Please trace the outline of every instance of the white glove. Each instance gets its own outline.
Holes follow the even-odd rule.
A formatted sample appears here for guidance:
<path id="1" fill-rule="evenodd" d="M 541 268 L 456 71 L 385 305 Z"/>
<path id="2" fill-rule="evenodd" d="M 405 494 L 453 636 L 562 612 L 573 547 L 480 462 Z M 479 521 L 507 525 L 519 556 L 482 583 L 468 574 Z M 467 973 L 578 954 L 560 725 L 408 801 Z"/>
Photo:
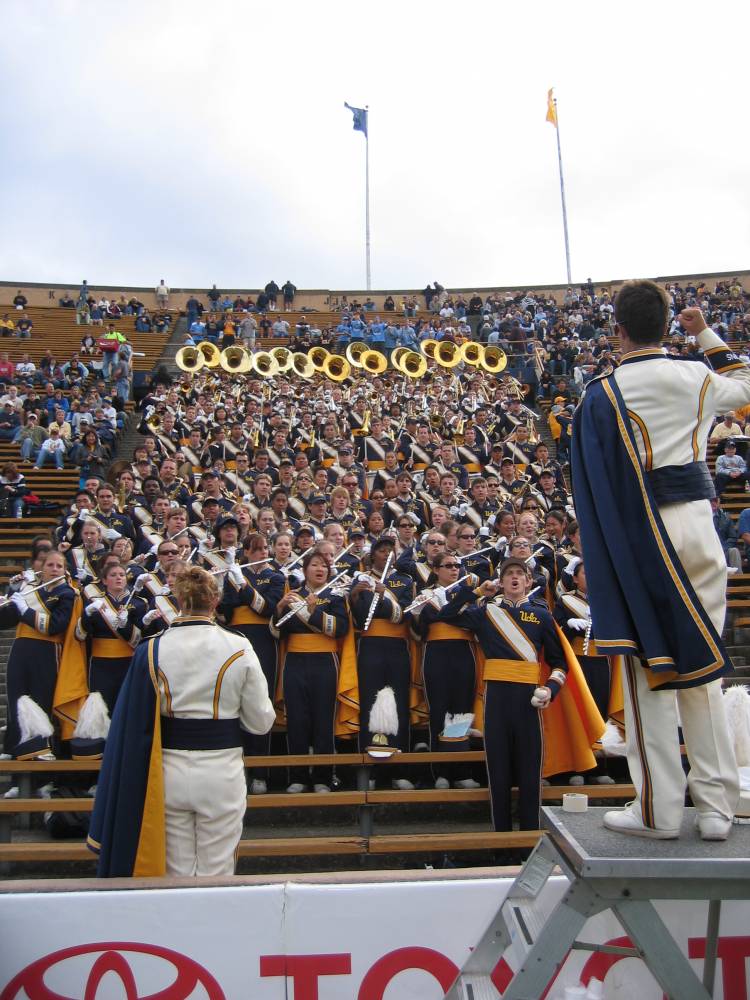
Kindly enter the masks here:
<path id="1" fill-rule="evenodd" d="M 439 608 L 443 608 L 448 602 L 446 591 L 446 587 L 439 587 L 435 589 L 433 596 L 432 602 L 437 603 Z"/>
<path id="2" fill-rule="evenodd" d="M 571 618 L 567 620 L 567 627 L 576 631 L 586 631 L 589 622 L 585 619 L 579 618 Z"/>
<path id="3" fill-rule="evenodd" d="M 121 629 L 127 625 L 128 621 L 128 610 L 125 608 L 121 608 L 117 614 L 116 619 L 117 627 Z"/>
<path id="4" fill-rule="evenodd" d="M 32 569 L 28 569 L 23 572 L 22 576 L 25 581 L 30 583 L 35 581 L 36 575 Z"/>
<path id="5" fill-rule="evenodd" d="M 158 551 L 159 545 L 162 543 L 158 542 L 157 541 L 150 549 L 148 555 L 158 555 Z"/>
<path id="6" fill-rule="evenodd" d="M 418 515 L 414 511 L 409 511 L 406 515 L 407 519 L 408 517 L 417 527 L 421 523 Z"/>
<path id="7" fill-rule="evenodd" d="M 79 568 L 76 572 L 76 577 L 79 582 L 83 582 L 89 575 L 87 571 L 83 568 Z"/>
<path id="8" fill-rule="evenodd" d="M 551 691 L 546 687 L 537 687 L 531 699 L 531 705 L 536 708 L 543 709 L 547 708 L 551 701 Z"/>
<path id="9" fill-rule="evenodd" d="M 95 599 L 89 603 L 85 609 L 85 614 L 90 617 L 96 612 L 97 612 L 103 607 L 105 603 L 103 599 L 99 598 L 100 599 Z"/>
<path id="10" fill-rule="evenodd" d="M 239 565 L 232 563 L 228 570 L 228 575 L 231 581 L 239 587 L 245 586 L 247 582 Z"/>
<path id="11" fill-rule="evenodd" d="M 166 596 L 171 594 L 171 588 L 167 585 L 163 585 L 159 591 L 159 596 Z"/>
<path id="12" fill-rule="evenodd" d="M 243 502 L 248 503 L 253 499 L 252 495 L 251 493 L 247 493 L 243 495 Z"/>
<path id="13" fill-rule="evenodd" d="M 146 614 L 143 618 L 143 623 L 146 627 L 158 618 L 162 617 L 160 609 L 153 609 Z"/>
<path id="14" fill-rule="evenodd" d="M 103 537 L 108 541 L 114 541 L 123 536 L 115 528 L 106 528 L 103 532 Z"/>
<path id="15" fill-rule="evenodd" d="M 464 517 L 468 508 L 468 504 L 464 503 L 461 503 L 458 508 L 458 512 L 459 516 Z"/>
<path id="16" fill-rule="evenodd" d="M 496 522 L 497 518 L 497 514 L 493 513 L 487 520 L 487 527 L 493 528 Z"/>
<path id="17" fill-rule="evenodd" d="M 500 536 L 494 543 L 494 548 L 498 551 L 507 544 L 507 536 Z"/>
<path id="18" fill-rule="evenodd" d="M 198 545 L 198 551 L 202 554 L 209 550 L 213 547 L 213 541 L 210 535 L 208 537 L 200 541 Z"/>
<path id="19" fill-rule="evenodd" d="M 139 593 L 144 587 L 146 583 L 146 579 L 148 575 L 144 573 L 139 575 L 135 580 L 132 586 L 133 593 Z"/>
<path id="20" fill-rule="evenodd" d="M 459 507 L 454 505 L 449 508 L 449 512 L 451 516 L 451 518 L 453 518 L 457 515 L 459 511 Z"/>
<path id="21" fill-rule="evenodd" d="M 526 559 L 525 561 L 530 570 L 532 570 L 537 566 L 537 561 L 535 557 L 531 556 Z"/>
<path id="22" fill-rule="evenodd" d="M 19 592 L 17 592 L 12 595 L 11 600 L 21 615 L 27 610 L 29 606 L 24 596 Z"/>
<path id="23" fill-rule="evenodd" d="M 235 564 L 236 558 L 236 547 L 231 546 L 225 550 L 226 561 L 230 566 Z"/>
<path id="24" fill-rule="evenodd" d="M 83 509 L 78 511 L 76 518 L 78 521 L 83 522 L 85 521 L 88 515 L 88 511 L 85 509 Z"/>
<path id="25" fill-rule="evenodd" d="M 490 528 L 488 525 L 484 525 L 479 528 L 479 537 L 484 539 L 489 537 L 490 533 Z"/>

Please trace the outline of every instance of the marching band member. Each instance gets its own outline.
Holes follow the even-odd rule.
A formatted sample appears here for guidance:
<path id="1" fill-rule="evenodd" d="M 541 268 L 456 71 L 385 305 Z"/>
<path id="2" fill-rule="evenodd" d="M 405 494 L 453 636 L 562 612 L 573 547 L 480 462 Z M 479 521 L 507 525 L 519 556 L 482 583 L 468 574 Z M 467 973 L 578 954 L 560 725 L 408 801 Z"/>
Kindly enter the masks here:
<path id="1" fill-rule="evenodd" d="M 40 571 L 42 588 L 31 594 L 32 587 L 27 584 L 0 607 L 0 628 L 16 627 L 16 635 L 9 655 L 6 673 L 7 724 L 4 741 L 4 752 L 13 758 L 28 759 L 51 753 L 52 745 L 41 738 L 22 747 L 18 716 L 18 700 L 24 695 L 29 696 L 50 719 L 57 704 L 56 693 L 59 672 L 63 666 L 63 657 L 76 653 L 76 647 L 71 644 L 76 594 L 65 578 L 66 566 L 64 557 L 59 551 L 51 550 L 45 555 Z M 80 668 L 85 671 L 82 652 L 79 648 Z"/>
<path id="2" fill-rule="evenodd" d="M 76 626 L 76 638 L 83 642 L 90 637 L 91 643 L 88 670 L 88 691 L 97 691 L 102 695 L 111 716 L 135 647 L 140 640 L 141 634 L 139 626 L 148 607 L 145 599 L 132 594 L 128 591 L 126 570 L 120 563 L 112 561 L 102 571 L 101 582 L 104 588 L 101 596 L 87 602 Z"/>
<path id="3" fill-rule="evenodd" d="M 269 623 L 284 592 L 285 576 L 273 567 L 270 558 L 268 542 L 265 536 L 259 533 L 248 535 L 243 544 L 243 553 L 246 561 L 252 565 L 241 566 L 235 563 L 230 566 L 225 578 L 222 599 L 219 609 L 227 624 L 247 638 L 256 654 L 267 683 L 269 697 L 273 698 L 276 689 L 278 668 L 278 655 L 277 644 L 269 629 Z M 267 755 L 270 751 L 271 735 L 270 730 L 266 734 L 258 735 L 248 733 L 242 738 L 246 754 L 253 755 Z M 251 794 L 266 794 L 268 778 L 257 775 L 251 781 Z"/>
<path id="4" fill-rule="evenodd" d="M 100 557 L 107 552 L 107 548 L 102 541 L 102 529 L 98 522 L 91 520 L 86 520 L 81 529 L 81 545 L 68 549 L 66 559 L 72 575 L 79 583 L 83 587 L 97 578 L 97 564 Z"/>
<path id="5" fill-rule="evenodd" d="M 563 753 L 562 745 L 550 745 L 545 760 L 540 709 L 545 709 L 565 686 L 573 658 L 566 656 L 552 616 L 546 609 L 527 601 L 530 579 L 525 562 L 509 558 L 501 565 L 498 583 L 488 581 L 480 587 L 481 601 L 469 587 L 462 587 L 443 608 L 438 618 L 469 630 L 476 635 L 484 655 L 484 733 L 493 822 L 495 830 L 511 830 L 511 790 L 516 777 L 519 792 L 518 805 L 519 828 L 523 830 L 538 829 L 542 773 L 557 773 L 563 770 L 555 757 Z M 575 753 L 590 769 L 596 765 L 590 747 L 604 732 L 604 724 L 582 682 L 577 694 L 586 706 L 583 737 L 576 733 Z M 548 676 L 541 674 L 540 658 L 543 653 L 550 672 Z M 496 600 L 491 599 L 500 588 L 502 596 Z"/>
<path id="6" fill-rule="evenodd" d="M 275 715 L 258 660 L 247 639 L 218 626 L 213 617 L 221 595 L 215 580 L 198 566 L 181 569 L 174 584 L 181 614 L 169 630 L 139 647 L 121 694 L 107 743 L 87 845 L 99 855 L 98 875 L 232 875 L 245 814 L 247 789 L 242 756 L 242 730 L 261 734 L 271 728 Z"/>
<path id="7" fill-rule="evenodd" d="M 362 753 L 372 744 L 374 735 L 365 724 L 380 689 L 387 686 L 393 688 L 398 714 L 398 734 L 393 744 L 406 752 L 409 748 L 409 708 L 411 669 L 408 622 L 403 610 L 414 600 L 414 583 L 410 577 L 392 568 L 383 576 L 389 560 L 393 563 L 394 541 L 388 536 L 374 542 L 370 553 L 371 567 L 367 577 L 360 576 L 350 592 L 353 622 L 359 633 L 357 645 L 357 663 L 360 712 L 359 748 Z M 413 789 L 413 784 L 403 776 L 393 775 L 392 787 L 404 790 Z M 373 601 L 378 594 L 378 603 L 370 619 Z"/>
<path id="8" fill-rule="evenodd" d="M 297 590 L 287 592 L 278 602 L 271 623 L 271 633 L 285 640 L 281 670 L 281 690 L 287 719 L 287 745 L 289 753 L 307 755 L 311 746 L 315 754 L 331 754 L 335 752 L 334 739 L 337 697 L 341 679 L 337 640 L 347 635 L 350 627 L 348 611 L 345 598 L 335 591 L 325 590 L 325 583 L 332 578 L 328 560 L 314 549 L 307 552 L 303 558 L 304 584 Z M 330 767 L 312 768 L 299 767 L 290 769 L 290 784 L 286 790 L 291 794 L 307 791 L 311 776 L 315 792 L 323 793 L 331 791 L 332 771 Z M 278 624 L 292 608 L 296 612 L 282 624 Z"/>
<path id="9" fill-rule="evenodd" d="M 446 714 L 463 714 L 473 712 L 477 679 L 477 668 L 471 633 L 464 628 L 441 621 L 441 610 L 447 602 L 446 591 L 459 580 L 461 564 L 455 555 L 444 550 L 432 559 L 432 582 L 437 583 L 428 601 L 411 611 L 423 640 L 422 678 L 425 698 L 429 711 L 430 749 L 434 751 L 445 749 L 439 741 L 444 728 Z M 442 763 L 435 765 L 435 789 L 445 789 L 450 787 L 449 775 L 453 777 L 454 787 L 475 788 L 480 786 L 469 775 L 467 765 Z M 451 743 L 451 750 L 469 750 L 468 736 L 465 741 Z"/>

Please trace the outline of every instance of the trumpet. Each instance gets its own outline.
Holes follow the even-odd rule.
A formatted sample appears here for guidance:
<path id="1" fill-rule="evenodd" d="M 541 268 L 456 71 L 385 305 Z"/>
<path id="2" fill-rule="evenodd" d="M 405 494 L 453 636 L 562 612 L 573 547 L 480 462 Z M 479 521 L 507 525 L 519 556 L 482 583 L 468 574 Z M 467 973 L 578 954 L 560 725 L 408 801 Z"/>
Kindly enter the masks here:
<path id="1" fill-rule="evenodd" d="M 57 583 L 66 579 L 64 574 L 40 584 L 28 590 L 22 592 L 18 591 L 24 598 L 31 594 L 39 591 L 45 588 L 50 587 Z M 0 607 L 4 607 L 11 603 L 13 595 L 9 594 L 0 599 Z"/>

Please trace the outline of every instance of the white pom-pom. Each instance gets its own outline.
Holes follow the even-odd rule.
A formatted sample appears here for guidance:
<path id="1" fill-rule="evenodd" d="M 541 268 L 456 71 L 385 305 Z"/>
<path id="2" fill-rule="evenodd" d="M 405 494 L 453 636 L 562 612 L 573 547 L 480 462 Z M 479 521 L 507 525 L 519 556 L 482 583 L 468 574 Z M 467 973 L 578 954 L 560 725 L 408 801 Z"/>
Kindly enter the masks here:
<path id="1" fill-rule="evenodd" d="M 394 692 L 391 687 L 385 687 L 378 692 L 369 716 L 369 732 L 393 736 L 398 735 L 398 715 Z"/>
<path id="2" fill-rule="evenodd" d="M 610 756 L 626 756 L 626 744 L 622 737 L 620 729 L 611 721 L 607 721 L 604 733 L 600 741 L 605 755 Z"/>
<path id="3" fill-rule="evenodd" d="M 17 701 L 17 711 L 20 734 L 20 744 L 36 738 L 52 736 L 54 731 L 52 723 L 41 707 L 27 695 L 23 695 Z"/>
<path id="4" fill-rule="evenodd" d="M 110 719 L 106 704 L 99 692 L 91 692 L 85 701 L 81 709 L 75 729 L 73 734 L 74 738 L 87 739 L 106 739 L 110 728 Z"/>
<path id="5" fill-rule="evenodd" d="M 728 725 L 732 738 L 738 766 L 750 766 L 750 692 L 744 685 L 733 685 L 726 689 L 723 696 L 723 701 Z"/>

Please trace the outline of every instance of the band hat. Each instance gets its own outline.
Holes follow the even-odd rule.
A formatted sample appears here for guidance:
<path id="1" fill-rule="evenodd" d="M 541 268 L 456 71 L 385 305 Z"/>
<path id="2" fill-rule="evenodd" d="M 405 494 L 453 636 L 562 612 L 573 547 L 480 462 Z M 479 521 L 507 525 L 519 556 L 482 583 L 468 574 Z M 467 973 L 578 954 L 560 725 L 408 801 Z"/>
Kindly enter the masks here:
<path id="1" fill-rule="evenodd" d="M 508 570 L 514 567 L 520 568 L 527 574 L 529 574 L 529 568 L 526 562 L 519 558 L 511 557 L 504 560 L 499 569 L 498 574 L 498 579 L 502 580 L 503 577 Z"/>
<path id="2" fill-rule="evenodd" d="M 239 521 L 233 514 L 228 514 L 219 518 L 218 518 L 214 525 L 214 529 L 217 533 L 224 527 L 232 525 L 239 529 Z"/>

